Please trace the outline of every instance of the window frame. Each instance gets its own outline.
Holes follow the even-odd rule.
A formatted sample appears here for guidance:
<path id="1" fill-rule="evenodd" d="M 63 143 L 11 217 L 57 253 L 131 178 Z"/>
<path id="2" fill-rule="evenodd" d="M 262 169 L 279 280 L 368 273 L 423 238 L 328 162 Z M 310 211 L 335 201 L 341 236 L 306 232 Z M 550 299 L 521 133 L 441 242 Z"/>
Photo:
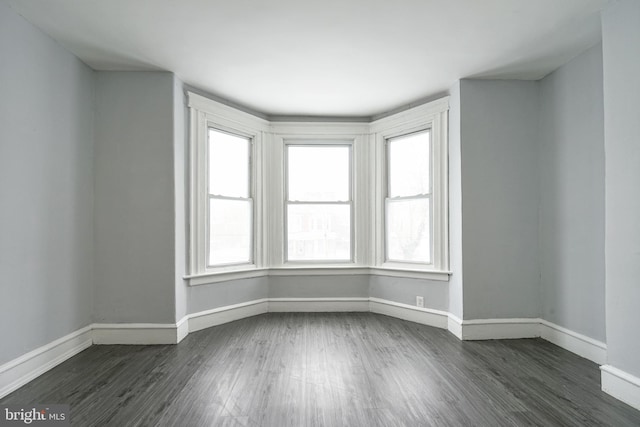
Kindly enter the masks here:
<path id="1" fill-rule="evenodd" d="M 190 125 L 189 142 L 189 227 L 188 256 L 189 276 L 191 284 L 209 283 L 216 280 L 198 278 L 237 272 L 258 272 L 264 268 L 265 241 L 262 220 L 264 216 L 264 206 L 262 193 L 264 189 L 263 164 L 263 153 L 264 135 L 269 129 L 267 121 L 216 102 L 196 94 L 188 92 L 188 101 Z M 249 140 L 249 195 L 252 200 L 251 239 L 251 262 L 235 263 L 216 265 L 208 265 L 209 251 L 208 243 L 209 235 L 209 202 L 210 198 L 209 187 L 208 154 L 209 144 L 208 133 L 211 128 Z"/>
<path id="2" fill-rule="evenodd" d="M 212 100 L 192 92 L 187 92 L 189 119 L 188 169 L 186 172 L 188 196 L 187 273 L 184 278 L 190 286 L 205 285 L 232 280 L 270 276 L 330 276 L 361 275 L 384 276 L 440 281 L 449 281 L 448 222 L 448 122 L 449 96 L 378 119 L 353 122 L 315 121 L 271 121 Z M 285 174 L 288 169 L 285 163 L 285 141 L 299 141 L 350 142 L 351 231 L 351 261 L 285 261 Z M 384 233 L 386 169 L 385 160 L 385 139 L 431 128 L 432 171 L 433 251 L 433 265 L 419 265 L 385 261 Z M 208 195 L 208 182 L 206 146 L 208 127 L 251 138 L 251 182 L 253 190 L 253 263 L 207 267 L 206 237 L 208 233 L 206 226 Z"/>
<path id="3" fill-rule="evenodd" d="M 354 142 L 352 139 L 336 138 L 317 139 L 317 138 L 310 139 L 288 138 L 283 140 L 283 153 L 284 167 L 282 172 L 284 181 L 283 186 L 283 264 L 288 265 L 327 265 L 354 264 L 355 260 L 355 239 L 356 235 L 355 231 L 354 174 L 354 157 L 353 153 L 354 149 Z M 350 229 L 349 234 L 350 240 L 349 250 L 350 254 L 349 259 L 343 260 L 289 260 L 288 243 L 289 238 L 288 231 L 288 208 L 290 204 L 299 205 L 349 205 L 349 212 Z M 348 188 L 349 190 L 348 201 L 344 202 L 336 201 L 293 201 L 289 199 L 289 147 L 312 147 L 314 146 L 337 147 L 344 147 L 348 148 L 349 181 Z"/>
<path id="4" fill-rule="evenodd" d="M 375 252 L 373 266 L 373 274 L 396 270 L 400 276 L 404 272 L 433 273 L 426 275 L 435 280 L 448 280 L 449 270 L 448 204 L 448 97 L 425 105 L 413 108 L 403 113 L 387 117 L 372 123 L 372 142 L 375 146 L 376 160 L 373 169 L 375 188 L 375 199 L 374 216 Z M 432 214 L 431 223 L 431 263 L 420 263 L 387 259 L 387 239 L 386 235 L 387 219 L 387 203 L 389 179 L 388 160 L 388 140 L 428 130 L 430 134 L 430 158 L 431 174 L 430 178 L 431 196 L 430 210 Z"/>
<path id="5" fill-rule="evenodd" d="M 434 258 L 434 243 L 433 234 L 434 230 L 433 211 L 433 165 L 432 148 L 433 144 L 431 139 L 432 135 L 431 128 L 427 127 L 423 129 L 385 138 L 385 162 L 384 209 L 383 217 L 384 223 L 384 255 L 383 253 L 384 264 L 405 264 L 421 268 L 428 268 L 433 266 Z M 395 201 L 418 200 L 429 199 L 429 242 L 430 262 L 396 260 L 391 259 L 389 255 L 389 206 L 391 202 Z M 422 133 L 429 133 L 429 192 L 427 193 L 405 196 L 391 197 L 390 192 L 391 177 L 390 168 L 390 143 L 394 140 Z"/>
<path id="6" fill-rule="evenodd" d="M 222 126 L 214 126 L 207 122 L 206 160 L 207 158 L 206 177 L 207 192 L 205 238 L 206 242 L 205 249 L 205 266 L 206 270 L 211 270 L 249 266 L 255 266 L 256 251 L 255 244 L 255 229 L 257 225 L 255 219 L 256 215 L 255 208 L 255 184 L 253 166 L 253 149 L 254 141 L 252 136 L 233 130 L 229 130 Z M 210 242 L 211 217 L 210 212 L 210 205 L 211 199 L 238 201 L 248 201 L 250 206 L 249 255 L 249 260 L 246 262 L 236 262 L 216 264 L 209 264 L 211 247 Z M 248 144 L 248 155 L 247 159 L 248 165 L 248 195 L 246 198 L 242 197 L 233 197 L 213 194 L 210 187 L 210 169 L 208 165 L 211 144 L 209 137 L 211 129 L 213 130 L 233 136 L 246 139 Z"/>

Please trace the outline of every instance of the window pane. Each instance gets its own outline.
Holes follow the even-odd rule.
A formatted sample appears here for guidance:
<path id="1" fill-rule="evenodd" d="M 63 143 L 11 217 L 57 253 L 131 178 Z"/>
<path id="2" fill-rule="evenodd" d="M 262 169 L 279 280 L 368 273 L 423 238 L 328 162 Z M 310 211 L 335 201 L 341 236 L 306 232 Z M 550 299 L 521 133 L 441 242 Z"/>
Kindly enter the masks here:
<path id="1" fill-rule="evenodd" d="M 349 201 L 350 170 L 349 146 L 288 146 L 288 193 L 290 201 Z"/>
<path id="2" fill-rule="evenodd" d="M 209 254 L 208 265 L 214 265 L 240 263 L 247 263 L 252 261 L 251 250 L 252 204 L 250 200 L 232 200 L 210 199 L 209 210 Z"/>
<path id="3" fill-rule="evenodd" d="M 389 140 L 388 145 L 389 197 L 397 197 L 417 195 L 430 193 L 430 132 L 426 131 L 395 138 Z"/>
<path id="4" fill-rule="evenodd" d="M 430 242 L 430 201 L 427 197 L 422 199 L 398 200 L 387 200 L 387 258 L 391 261 L 397 261 L 427 263 L 431 263 Z"/>
<path id="5" fill-rule="evenodd" d="M 209 129 L 209 190 L 210 194 L 230 197 L 249 197 L 249 150 L 250 144 L 249 139 L 229 134 L 213 129 Z"/>
<path id="6" fill-rule="evenodd" d="M 287 260 L 292 261 L 325 260 L 346 261 L 351 260 L 350 229 L 350 205 L 344 205 L 303 204 L 305 205 L 288 205 L 287 219 L 288 223 L 288 249 Z"/>

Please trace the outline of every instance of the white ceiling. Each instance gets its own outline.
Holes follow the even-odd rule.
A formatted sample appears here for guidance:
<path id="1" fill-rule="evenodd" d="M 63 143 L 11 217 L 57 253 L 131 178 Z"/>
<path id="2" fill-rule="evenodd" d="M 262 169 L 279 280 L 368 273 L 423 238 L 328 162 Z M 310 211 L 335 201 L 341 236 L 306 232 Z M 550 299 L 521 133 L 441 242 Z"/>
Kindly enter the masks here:
<path id="1" fill-rule="evenodd" d="M 467 77 L 539 79 L 600 40 L 599 12 L 610 0 L 203 0 L 5 0 L 18 12 L 96 70 L 168 70 L 177 74 L 185 83 L 220 97 L 270 116 L 372 116 L 443 93 L 458 79 Z"/>

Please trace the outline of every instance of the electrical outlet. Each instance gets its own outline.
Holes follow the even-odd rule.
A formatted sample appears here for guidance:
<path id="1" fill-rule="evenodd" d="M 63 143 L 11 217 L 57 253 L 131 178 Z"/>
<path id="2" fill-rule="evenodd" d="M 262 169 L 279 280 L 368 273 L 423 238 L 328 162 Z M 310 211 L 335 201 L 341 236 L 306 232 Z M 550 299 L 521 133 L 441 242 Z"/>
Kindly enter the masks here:
<path id="1" fill-rule="evenodd" d="M 416 306 L 419 307 L 424 307 L 424 298 L 421 296 L 416 296 Z"/>

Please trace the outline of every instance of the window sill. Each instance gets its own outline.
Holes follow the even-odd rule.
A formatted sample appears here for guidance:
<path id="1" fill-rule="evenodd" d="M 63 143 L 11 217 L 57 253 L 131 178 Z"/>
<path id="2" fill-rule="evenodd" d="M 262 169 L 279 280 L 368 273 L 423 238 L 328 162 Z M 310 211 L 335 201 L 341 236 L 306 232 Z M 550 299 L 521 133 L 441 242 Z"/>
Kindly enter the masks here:
<path id="1" fill-rule="evenodd" d="M 184 277 L 189 286 L 194 286 L 205 285 L 234 280 L 246 279 L 259 277 L 272 276 L 278 277 L 285 276 L 331 276 L 354 275 L 368 275 L 383 276 L 418 279 L 438 281 L 448 281 L 452 272 L 448 271 L 432 271 L 400 268 L 378 267 L 340 266 L 299 266 L 295 267 L 257 268 L 253 269 L 213 272 L 192 275 Z"/>

